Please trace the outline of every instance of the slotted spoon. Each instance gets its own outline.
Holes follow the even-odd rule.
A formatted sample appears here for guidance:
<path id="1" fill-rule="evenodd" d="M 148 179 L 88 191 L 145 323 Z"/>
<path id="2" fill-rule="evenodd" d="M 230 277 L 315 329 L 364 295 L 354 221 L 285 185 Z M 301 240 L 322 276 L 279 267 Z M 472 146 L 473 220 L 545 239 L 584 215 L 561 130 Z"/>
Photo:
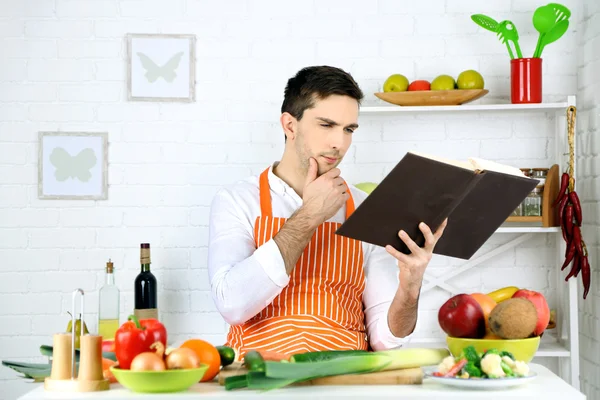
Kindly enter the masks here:
<path id="1" fill-rule="evenodd" d="M 496 32 L 499 25 L 497 21 L 490 17 L 482 14 L 474 14 L 470 17 L 476 24 L 483 28 L 492 32 Z"/>

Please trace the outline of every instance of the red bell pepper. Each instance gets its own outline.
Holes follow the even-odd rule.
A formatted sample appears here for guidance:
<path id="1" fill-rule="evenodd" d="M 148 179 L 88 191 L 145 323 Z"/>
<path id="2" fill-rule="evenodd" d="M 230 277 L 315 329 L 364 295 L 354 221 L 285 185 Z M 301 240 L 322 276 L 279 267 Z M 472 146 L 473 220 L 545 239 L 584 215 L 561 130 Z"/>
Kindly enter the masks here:
<path id="1" fill-rule="evenodd" d="M 127 321 L 120 326 L 115 335 L 115 355 L 121 369 L 129 369 L 132 361 L 137 355 L 143 352 L 152 352 L 151 345 L 156 342 L 161 342 L 166 348 L 167 342 L 167 334 L 166 329 L 162 323 L 155 319 L 148 319 L 138 320 L 135 315 L 130 315 Z"/>

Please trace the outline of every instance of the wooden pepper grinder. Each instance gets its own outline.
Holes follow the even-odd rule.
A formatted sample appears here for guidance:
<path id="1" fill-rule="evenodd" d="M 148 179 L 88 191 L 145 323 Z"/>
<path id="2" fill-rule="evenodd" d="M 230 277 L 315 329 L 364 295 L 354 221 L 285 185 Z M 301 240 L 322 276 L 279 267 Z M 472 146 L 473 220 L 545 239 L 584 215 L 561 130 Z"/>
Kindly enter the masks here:
<path id="1" fill-rule="evenodd" d="M 44 388 L 49 391 L 89 392 L 94 391 L 107 390 L 111 387 L 109 381 L 103 377 L 102 366 L 102 337 L 97 335 L 84 334 L 84 293 L 82 289 L 78 289 L 73 292 L 72 309 L 72 323 L 73 329 L 71 333 L 56 333 L 53 338 L 53 355 L 51 375 L 45 379 Z M 80 347 L 79 368 L 77 369 L 75 353 L 75 329 L 76 325 L 75 316 L 75 298 L 79 292 L 81 296 L 81 324 Z"/>

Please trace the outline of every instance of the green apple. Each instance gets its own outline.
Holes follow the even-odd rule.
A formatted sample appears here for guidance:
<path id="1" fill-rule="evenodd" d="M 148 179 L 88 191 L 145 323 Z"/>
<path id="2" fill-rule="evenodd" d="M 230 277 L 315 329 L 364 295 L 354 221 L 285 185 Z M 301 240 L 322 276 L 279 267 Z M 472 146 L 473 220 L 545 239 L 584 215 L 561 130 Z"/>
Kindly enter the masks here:
<path id="1" fill-rule="evenodd" d="M 484 89 L 484 79 L 480 73 L 474 70 L 467 70 L 460 73 L 457 80 L 457 85 L 459 89 Z"/>
<path id="2" fill-rule="evenodd" d="M 449 75 L 438 75 L 431 83 L 431 90 L 454 90 L 455 88 L 455 83 L 456 83 L 453 77 Z"/>
<path id="3" fill-rule="evenodd" d="M 409 81 L 404 75 L 398 74 L 394 74 L 389 76 L 384 83 L 383 88 L 383 92 L 399 92 L 406 91 L 409 85 Z"/>
<path id="4" fill-rule="evenodd" d="M 376 188 L 378 184 L 377 183 L 369 182 L 363 182 L 355 185 L 357 188 L 369 194 Z"/>

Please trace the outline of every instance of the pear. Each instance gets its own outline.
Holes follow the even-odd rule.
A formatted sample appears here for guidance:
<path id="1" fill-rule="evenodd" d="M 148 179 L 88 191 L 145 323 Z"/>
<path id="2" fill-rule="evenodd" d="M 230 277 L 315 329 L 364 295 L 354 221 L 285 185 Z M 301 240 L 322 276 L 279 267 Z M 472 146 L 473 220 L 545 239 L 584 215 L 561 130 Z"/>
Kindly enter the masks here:
<path id="1" fill-rule="evenodd" d="M 83 326 L 84 334 L 89 334 L 89 332 L 87 326 L 84 321 L 81 320 L 81 313 L 79 317 L 80 318 L 75 321 L 75 348 L 79 349 L 80 347 L 81 325 L 83 322 Z M 71 318 L 68 323 L 67 327 L 66 332 L 71 333 L 73 332 L 72 319 L 73 318 Z M 68 314 L 72 316 L 72 315 L 69 311 Z"/>

